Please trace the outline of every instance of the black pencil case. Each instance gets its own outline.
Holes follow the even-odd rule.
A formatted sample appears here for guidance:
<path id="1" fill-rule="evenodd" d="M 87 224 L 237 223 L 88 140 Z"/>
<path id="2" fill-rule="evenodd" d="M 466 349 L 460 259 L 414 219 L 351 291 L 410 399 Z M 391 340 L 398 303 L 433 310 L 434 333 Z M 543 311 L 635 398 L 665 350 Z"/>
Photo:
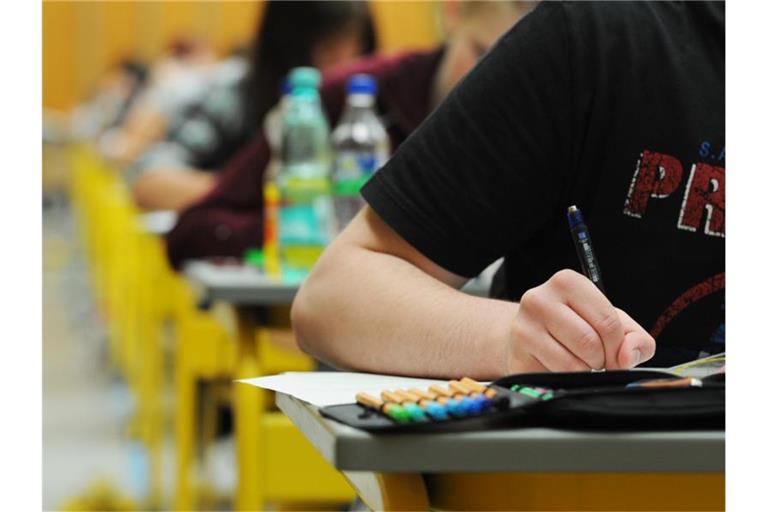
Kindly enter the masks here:
<path id="1" fill-rule="evenodd" d="M 643 380 L 681 378 L 674 374 L 656 371 L 608 371 L 604 372 L 546 373 L 517 374 L 496 380 L 488 386 L 498 393 L 492 406 L 478 415 L 437 421 L 397 423 L 381 412 L 356 404 L 345 404 L 320 408 L 322 415 L 353 427 L 372 432 L 462 431 L 520 427 L 543 427 L 596 430 L 709 430 L 725 429 L 725 374 L 721 373 L 701 379 L 701 386 L 667 388 L 627 387 L 628 384 Z M 514 386 L 545 388 L 552 390 L 547 399 L 531 396 L 512 390 Z"/>

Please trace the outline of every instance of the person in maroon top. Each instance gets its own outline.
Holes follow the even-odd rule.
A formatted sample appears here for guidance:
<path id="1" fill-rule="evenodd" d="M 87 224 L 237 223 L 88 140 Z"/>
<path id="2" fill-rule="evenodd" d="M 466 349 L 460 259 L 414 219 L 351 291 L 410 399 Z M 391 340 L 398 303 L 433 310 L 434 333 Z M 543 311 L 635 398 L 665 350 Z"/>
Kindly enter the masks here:
<path id="1" fill-rule="evenodd" d="M 337 124 L 346 99 L 345 83 L 355 73 L 368 73 L 377 79 L 379 87 L 376 108 L 387 129 L 394 150 L 426 119 L 429 114 L 493 44 L 497 38 L 526 14 L 533 7 L 533 2 L 467 2 L 462 5 L 455 25 L 445 46 L 431 51 L 404 53 L 390 57 L 375 56 L 333 69 L 324 76 L 321 97 L 331 125 Z M 216 256 L 240 257 L 248 247 L 261 247 L 263 214 L 262 178 L 271 156 L 268 143 L 262 131 L 228 165 L 217 177 L 212 189 L 198 202 L 182 212 L 176 226 L 166 237 L 167 254 L 172 265 L 177 269 L 185 260 Z"/>

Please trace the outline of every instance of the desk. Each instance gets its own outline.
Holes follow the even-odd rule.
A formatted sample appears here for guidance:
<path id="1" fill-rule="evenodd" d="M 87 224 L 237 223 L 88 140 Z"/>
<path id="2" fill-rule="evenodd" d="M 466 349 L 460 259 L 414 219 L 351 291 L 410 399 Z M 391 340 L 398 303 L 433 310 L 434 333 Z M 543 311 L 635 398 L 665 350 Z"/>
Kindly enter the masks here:
<path id="1" fill-rule="evenodd" d="M 329 467 L 283 414 L 271 410 L 272 398 L 270 393 L 250 386 L 236 385 L 233 389 L 232 400 L 234 413 L 238 472 L 235 510 L 263 510 L 266 502 L 299 503 L 344 503 L 354 499 L 354 493 L 339 473 Z M 288 324 L 287 309 L 298 289 L 298 285 L 288 284 L 269 278 L 255 269 L 242 265 L 222 265 L 199 261 L 185 265 L 184 274 L 195 292 L 199 308 L 213 308 L 220 324 L 227 327 L 233 356 L 231 367 L 222 365 L 217 373 L 229 381 L 285 371 L 309 371 L 315 363 L 298 351 Z M 178 491 L 177 509 L 189 509 L 195 502 L 188 480 L 184 480 Z M 188 438 L 191 434 L 189 427 L 191 414 L 178 415 L 180 433 Z M 180 479 L 188 473 L 190 442 L 184 442 L 184 463 L 179 471 Z M 180 384 L 180 389 L 191 390 L 186 377 Z M 197 346 L 204 344 L 206 340 L 189 342 Z M 275 316 L 276 307 L 282 307 Z M 194 398 L 185 402 L 194 404 Z"/>
<path id="2" fill-rule="evenodd" d="M 184 274 L 198 294 L 201 305 L 207 306 L 217 302 L 222 302 L 239 307 L 254 307 L 290 305 L 298 290 L 298 284 L 290 284 L 271 278 L 252 267 L 239 264 L 216 264 L 204 261 L 192 261 L 184 266 Z"/>
<path id="3" fill-rule="evenodd" d="M 233 400 L 237 443 L 238 485 L 235 507 L 241 510 L 262 509 L 267 498 L 292 497 L 305 497 L 316 500 L 341 501 L 354 495 L 340 476 L 318 457 L 301 435 L 282 415 L 269 415 L 270 394 L 251 386 L 239 385 L 234 387 Z M 252 267 L 239 264 L 216 264 L 204 261 L 193 261 L 184 266 L 184 275 L 195 292 L 199 307 L 206 309 L 217 307 L 221 324 L 226 326 L 236 342 L 232 352 L 233 367 L 221 366 L 217 372 L 210 371 L 205 374 L 227 375 L 233 380 L 293 370 L 303 371 L 312 370 L 313 362 L 279 340 L 293 342 L 286 314 L 281 322 L 284 326 L 283 337 L 274 331 L 268 333 L 264 326 L 269 324 L 269 307 L 282 306 L 284 314 L 296 295 L 299 285 L 273 279 Z M 189 380 L 202 373 L 192 368 L 179 381 L 179 402 L 189 405 L 177 412 L 180 466 L 178 472 L 177 509 L 190 508 L 194 501 L 188 477 L 194 434 L 189 426 L 194 413 L 193 405 L 197 400 Z M 487 295 L 487 279 L 478 279 L 468 284 L 464 291 L 478 295 Z M 188 342 L 185 353 L 198 352 L 212 343 L 210 339 Z M 277 453 L 268 446 L 267 438 L 283 440 L 284 454 Z M 291 447 L 294 461 L 302 460 L 290 469 L 281 472 L 281 461 L 291 461 Z M 290 481 L 276 481 L 273 475 L 281 473 L 285 475 L 293 474 L 294 482 L 302 482 L 301 486 Z M 266 424 L 275 427 L 268 436 Z M 275 454 L 267 464 L 268 454 Z M 298 478 L 305 473 L 307 478 Z M 226 345 L 220 352 L 226 352 Z"/>
<path id="4" fill-rule="evenodd" d="M 298 290 L 299 283 L 285 283 L 267 276 L 254 268 L 238 264 L 227 265 L 217 264 L 204 261 L 193 261 L 184 266 L 184 274 L 197 291 L 203 305 L 209 305 L 217 301 L 225 302 L 238 307 L 257 306 L 290 305 Z M 462 290 L 467 293 L 479 296 L 488 296 L 489 281 L 487 276 L 482 276 L 468 282 Z"/>
<path id="5" fill-rule="evenodd" d="M 461 433 L 373 435 L 322 417 L 315 406 L 278 392 L 277 404 L 329 463 L 344 473 L 367 504 L 375 510 L 413 510 L 429 508 L 472 510 L 564 509 L 623 510 L 684 509 L 712 510 L 724 508 L 725 433 L 721 431 L 618 433 L 580 432 L 535 428 L 482 431 Z"/>

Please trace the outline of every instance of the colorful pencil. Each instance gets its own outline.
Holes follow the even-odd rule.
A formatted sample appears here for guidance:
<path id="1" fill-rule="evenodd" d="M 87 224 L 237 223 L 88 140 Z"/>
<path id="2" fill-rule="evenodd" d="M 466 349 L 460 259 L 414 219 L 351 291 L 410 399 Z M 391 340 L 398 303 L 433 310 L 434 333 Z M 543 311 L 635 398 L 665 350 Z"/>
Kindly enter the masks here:
<path id="1" fill-rule="evenodd" d="M 436 421 L 440 421 L 448 419 L 448 414 L 446 410 L 446 407 L 433 400 L 423 398 L 418 395 L 405 390 L 397 390 L 396 393 L 406 400 L 413 402 L 420 406 L 426 413 Z"/>
<path id="2" fill-rule="evenodd" d="M 365 406 L 382 412 L 398 423 L 404 423 L 410 421 L 410 415 L 401 405 L 392 403 L 385 403 L 366 393 L 361 392 L 356 395 L 357 402 Z"/>
<path id="3" fill-rule="evenodd" d="M 466 416 L 466 408 L 461 405 L 460 401 L 445 396 L 441 396 L 434 392 L 430 391 L 425 391 L 414 388 L 412 388 L 408 391 L 424 399 L 432 400 L 444 406 L 449 414 L 458 417 Z"/>
<path id="4" fill-rule="evenodd" d="M 393 391 L 386 390 L 381 392 L 381 397 L 383 401 L 397 404 L 402 406 L 408 413 L 412 421 L 425 421 L 428 419 L 425 412 L 415 403 L 404 399 L 395 392 Z"/>

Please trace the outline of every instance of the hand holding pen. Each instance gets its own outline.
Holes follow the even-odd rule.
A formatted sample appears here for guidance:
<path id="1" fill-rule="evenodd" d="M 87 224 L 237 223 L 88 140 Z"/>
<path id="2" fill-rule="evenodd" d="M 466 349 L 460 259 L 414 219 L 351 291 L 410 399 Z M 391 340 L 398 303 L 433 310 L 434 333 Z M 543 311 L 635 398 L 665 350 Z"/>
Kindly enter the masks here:
<path id="1" fill-rule="evenodd" d="M 512 342 L 508 347 L 509 373 L 537 371 L 586 371 L 592 369 L 624 369 L 633 367 L 651 358 L 655 351 L 655 341 L 639 324 L 623 311 L 613 306 L 603 292 L 604 288 L 596 254 L 581 214 L 576 207 L 570 207 L 569 219 L 584 275 L 571 270 L 561 270 L 540 286 L 528 290 L 521 298 L 512 327 Z"/>

